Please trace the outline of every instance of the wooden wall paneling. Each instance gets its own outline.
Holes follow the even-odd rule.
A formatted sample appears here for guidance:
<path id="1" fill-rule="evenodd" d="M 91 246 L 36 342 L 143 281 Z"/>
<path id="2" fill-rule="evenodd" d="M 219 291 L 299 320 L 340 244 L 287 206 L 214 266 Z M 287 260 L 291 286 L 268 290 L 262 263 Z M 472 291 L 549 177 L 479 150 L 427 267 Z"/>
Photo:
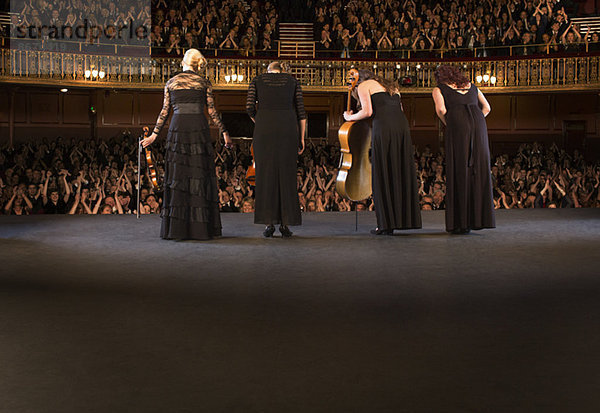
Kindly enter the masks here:
<path id="1" fill-rule="evenodd" d="M 90 96 L 88 92 L 80 93 L 76 93 L 68 92 L 62 95 L 62 123 L 69 125 L 89 125 L 89 116 Z"/>
<path id="2" fill-rule="evenodd" d="M 512 96 L 508 95 L 488 95 L 486 98 L 490 104 L 491 108 L 491 112 L 486 119 L 488 130 L 493 131 L 506 131 L 511 129 L 512 124 L 511 119 L 512 112 L 511 110 L 514 100 Z"/>
<path id="3" fill-rule="evenodd" d="M 137 97 L 138 99 L 138 110 L 137 114 L 138 120 L 138 125 L 144 126 L 147 125 L 154 125 L 157 119 L 163 103 L 163 97 L 162 93 L 150 92 L 140 92 Z"/>
<path id="4" fill-rule="evenodd" d="M 134 97 L 133 92 L 125 91 L 106 91 L 103 96 L 102 117 L 102 125 L 121 125 L 134 126 Z"/>
<path id="5" fill-rule="evenodd" d="M 437 125 L 435 111 L 433 100 L 430 96 L 426 97 L 421 97 L 419 96 L 414 98 L 413 109 L 414 110 L 411 115 L 412 121 L 411 127 L 418 127 L 437 128 Z"/>
<path id="6" fill-rule="evenodd" d="M 15 104 L 14 113 L 14 122 L 17 123 L 23 123 L 23 124 L 28 122 L 29 113 L 27 101 L 28 94 L 26 92 L 18 91 L 17 92 L 14 97 L 14 106 Z"/>
<path id="7" fill-rule="evenodd" d="M 514 97 L 515 101 L 514 110 L 515 115 L 514 120 L 515 130 L 521 130 L 525 131 L 530 130 L 550 130 L 553 126 L 553 115 L 550 103 L 551 99 L 551 95 L 517 95 Z"/>
<path id="8" fill-rule="evenodd" d="M 31 91 L 28 95 L 30 122 L 36 124 L 58 124 L 60 120 L 59 113 L 59 92 L 35 92 Z"/>
<path id="9" fill-rule="evenodd" d="M 8 88 L 0 88 L 0 123 L 4 123 L 8 124 L 9 120 L 10 100 L 10 96 L 11 90 Z"/>

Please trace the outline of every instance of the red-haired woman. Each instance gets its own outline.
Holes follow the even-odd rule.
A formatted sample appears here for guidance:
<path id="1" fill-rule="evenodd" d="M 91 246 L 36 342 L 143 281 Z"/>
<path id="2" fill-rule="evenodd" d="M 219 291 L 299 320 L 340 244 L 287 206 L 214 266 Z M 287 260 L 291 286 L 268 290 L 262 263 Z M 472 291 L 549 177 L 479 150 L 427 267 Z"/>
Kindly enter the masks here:
<path id="1" fill-rule="evenodd" d="M 495 227 L 493 192 L 490 168 L 490 157 L 487 128 L 485 118 L 492 110 L 482 92 L 467 79 L 456 66 L 441 65 L 435 72 L 437 87 L 432 91 L 437 114 L 446 127 L 445 139 L 447 188 L 446 199 L 446 231 L 456 234 L 465 234 L 473 230 Z"/>

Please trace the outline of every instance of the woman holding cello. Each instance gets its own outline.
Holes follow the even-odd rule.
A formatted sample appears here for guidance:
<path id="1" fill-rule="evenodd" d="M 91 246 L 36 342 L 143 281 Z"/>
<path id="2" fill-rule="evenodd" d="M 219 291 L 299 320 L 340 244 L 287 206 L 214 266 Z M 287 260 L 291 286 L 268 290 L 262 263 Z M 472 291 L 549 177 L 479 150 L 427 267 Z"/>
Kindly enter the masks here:
<path id="1" fill-rule="evenodd" d="M 273 236 L 276 224 L 280 224 L 280 231 L 283 237 L 290 237 L 292 233 L 287 226 L 301 225 L 301 214 L 297 190 L 297 159 L 304 149 L 304 138 L 306 127 L 306 118 L 301 87 L 298 81 L 292 76 L 286 73 L 280 62 L 273 62 L 268 67 L 267 72 L 253 79 L 248 90 L 246 106 L 247 112 L 255 124 L 253 139 L 253 147 L 255 166 L 255 223 L 267 225 L 262 235 L 268 238 Z"/>
<path id="2" fill-rule="evenodd" d="M 355 121 L 372 117 L 372 137 L 371 152 L 372 174 L 372 192 L 378 227 L 370 232 L 376 235 L 393 235 L 394 230 L 422 228 L 417 182 L 413 150 L 408 121 L 402 109 L 398 86 L 395 82 L 382 78 L 367 70 L 358 70 L 359 76 L 356 89 L 361 109 L 356 113 L 349 111 L 344 112 L 344 120 Z"/>

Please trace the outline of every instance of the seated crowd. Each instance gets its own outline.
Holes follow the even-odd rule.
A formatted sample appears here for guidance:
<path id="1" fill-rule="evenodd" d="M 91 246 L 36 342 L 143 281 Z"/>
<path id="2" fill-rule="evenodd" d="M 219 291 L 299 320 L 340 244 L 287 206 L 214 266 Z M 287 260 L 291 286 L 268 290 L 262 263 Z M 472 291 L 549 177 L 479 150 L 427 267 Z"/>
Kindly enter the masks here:
<path id="1" fill-rule="evenodd" d="M 567 11 L 576 14 L 575 3 L 557 0 L 486 0 L 481 2 L 473 0 L 437 0 L 430 2 L 419 2 L 407 0 L 368 1 L 316 0 L 314 20 L 315 40 L 321 57 L 351 58 L 373 56 L 392 58 L 423 58 L 443 56 L 448 57 L 477 57 L 566 53 L 575 53 L 600 50 L 599 33 L 593 33 L 586 27 L 582 28 L 570 21 Z"/>
<path id="2" fill-rule="evenodd" d="M 137 183 L 137 145 L 134 137 L 105 141 L 56 139 L 24 144 L 12 149 L 0 149 L 0 214 L 13 215 L 44 214 L 123 214 L 136 213 Z M 495 158 L 491 167 L 494 184 L 494 199 L 497 209 L 530 208 L 543 208 L 600 207 L 600 163 L 588 164 L 578 152 L 570 155 L 553 144 L 547 148 L 535 143 L 522 145 L 515 156 L 502 155 Z M 373 210 L 372 199 L 355 204 L 340 197 L 335 190 L 339 147 L 322 141 L 310 141 L 304 154 L 300 157 L 297 178 L 297 188 L 303 212 Z M 252 163 L 248 141 L 240 141 L 231 150 L 218 145 L 216 149 L 216 170 L 219 187 L 219 200 L 222 212 L 242 212 L 249 213 L 254 211 L 253 188 L 246 181 L 246 169 Z M 435 210 L 444 209 L 446 182 L 443 154 L 435 154 L 428 147 L 415 154 L 422 210 Z M 160 213 L 162 200 L 160 191 L 154 189 L 144 165 L 141 180 L 141 214 Z M 164 143 L 156 142 L 153 148 L 160 177 L 163 172 L 161 168 Z"/>
<path id="3" fill-rule="evenodd" d="M 108 45 L 117 45 L 151 46 L 153 55 L 182 57 L 186 50 L 192 48 L 203 50 L 207 56 L 214 55 L 214 49 L 222 49 L 221 55 L 231 54 L 249 56 L 269 55 L 276 50 L 275 43 L 278 27 L 278 12 L 272 1 L 211 0 L 195 1 L 152 0 L 151 4 L 138 10 L 130 3 L 121 4 L 113 1 L 72 0 L 58 2 L 26 1 L 17 15 L 13 15 L 10 27 L 0 34 L 23 38 L 56 39 L 64 41 L 75 41 L 85 43 L 84 51 L 95 52 Z M 42 26 L 54 26 L 59 29 L 54 33 Z M 115 49 L 105 49 L 109 52 Z"/>
<path id="4" fill-rule="evenodd" d="M 478 57 L 564 53 L 595 52 L 600 50 L 599 33 L 592 33 L 588 27 L 579 27 L 570 20 L 569 15 L 577 15 L 577 2 L 570 0 L 487 0 L 480 2 L 473 0 L 441 0 L 430 2 L 417 2 L 413 0 L 305 0 L 304 11 L 312 10 L 317 51 L 320 57 L 353 58 L 373 57 L 400 58 L 455 57 Z M 207 56 L 215 56 L 215 50 L 221 56 L 271 56 L 276 54 L 280 14 L 287 10 L 278 10 L 278 1 L 205 0 L 197 2 L 190 1 L 152 0 L 151 5 L 138 10 L 131 5 L 123 6 L 113 1 L 72 0 L 67 2 L 25 2 L 19 16 L 13 16 L 12 35 L 21 27 L 39 27 L 44 23 L 68 28 L 62 38 L 72 39 L 76 28 L 87 20 L 89 25 L 106 29 L 104 38 L 92 29 L 87 31 L 85 43 L 112 43 L 120 32 L 119 27 L 147 28 L 149 35 L 142 29 L 125 41 L 129 44 L 151 46 L 153 55 L 180 57 L 189 48 L 201 49 Z"/>

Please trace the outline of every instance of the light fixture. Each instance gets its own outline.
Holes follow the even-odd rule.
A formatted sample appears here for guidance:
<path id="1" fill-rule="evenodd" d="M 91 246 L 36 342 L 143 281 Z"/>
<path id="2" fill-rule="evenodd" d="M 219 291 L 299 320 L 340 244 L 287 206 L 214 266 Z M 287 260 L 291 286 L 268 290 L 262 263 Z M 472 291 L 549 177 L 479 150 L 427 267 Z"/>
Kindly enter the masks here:
<path id="1" fill-rule="evenodd" d="M 99 79 L 103 79 L 104 78 L 106 74 L 105 71 L 101 70 L 100 70 L 98 74 L 98 76 L 101 78 Z"/>
<path id="2" fill-rule="evenodd" d="M 420 70 L 421 68 L 421 64 L 417 64 L 416 67 L 417 70 Z"/>
<path id="3" fill-rule="evenodd" d="M 483 80 L 486 84 L 490 79 L 490 75 L 488 74 L 484 74 L 483 76 Z"/>
<path id="4" fill-rule="evenodd" d="M 237 73 L 236 75 L 235 73 L 231 75 L 231 78 L 233 82 L 237 81 L 237 76 L 238 78 Z"/>
<path id="5" fill-rule="evenodd" d="M 377 64 L 373 64 L 373 69 L 377 69 Z"/>
<path id="6" fill-rule="evenodd" d="M 60 92 L 64 93 L 68 92 L 68 89 L 67 88 L 63 88 L 59 90 L 61 91 Z"/>
<path id="7" fill-rule="evenodd" d="M 85 77 L 85 78 L 89 78 L 91 76 L 91 72 L 89 69 L 87 71 L 86 69 L 84 73 Z"/>
<path id="8" fill-rule="evenodd" d="M 225 75 L 225 79 L 227 83 L 229 83 L 231 78 L 230 75 L 226 74 L 228 75 Z"/>
<path id="9" fill-rule="evenodd" d="M 94 69 L 91 71 L 92 77 L 96 78 L 98 75 L 98 70 L 96 69 Z"/>
<path id="10" fill-rule="evenodd" d="M 400 64 L 396 64 L 396 69 L 400 69 L 401 68 Z"/>
<path id="11" fill-rule="evenodd" d="M 244 77 L 244 75 L 238 75 L 238 81 L 241 82 L 243 81 Z"/>
<path id="12" fill-rule="evenodd" d="M 490 79 L 491 84 L 494 85 L 496 84 L 497 80 L 496 76 L 491 76 Z"/>
<path id="13" fill-rule="evenodd" d="M 481 83 L 483 78 L 482 75 L 477 75 L 476 77 L 476 81 L 477 83 Z"/>

